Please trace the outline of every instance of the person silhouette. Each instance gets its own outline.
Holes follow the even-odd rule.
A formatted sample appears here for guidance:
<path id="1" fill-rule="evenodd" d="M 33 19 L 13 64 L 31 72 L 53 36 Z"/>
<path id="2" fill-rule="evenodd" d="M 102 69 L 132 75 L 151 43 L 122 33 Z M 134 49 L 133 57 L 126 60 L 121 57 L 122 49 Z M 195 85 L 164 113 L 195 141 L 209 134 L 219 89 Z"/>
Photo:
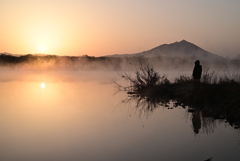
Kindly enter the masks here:
<path id="1" fill-rule="evenodd" d="M 202 74 L 202 65 L 201 67 L 200 62 L 198 59 L 196 62 L 195 60 L 195 65 L 193 71 L 193 75 L 192 73 L 193 78 L 195 81 L 195 85 L 198 85 L 200 83 L 200 79 Z"/>

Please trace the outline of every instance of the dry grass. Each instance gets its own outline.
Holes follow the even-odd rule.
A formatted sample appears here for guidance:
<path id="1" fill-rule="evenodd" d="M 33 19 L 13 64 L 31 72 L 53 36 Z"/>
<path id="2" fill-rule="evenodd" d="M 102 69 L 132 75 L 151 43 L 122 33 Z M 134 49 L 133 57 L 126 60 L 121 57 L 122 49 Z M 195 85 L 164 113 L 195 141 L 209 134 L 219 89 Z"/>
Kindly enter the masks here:
<path id="1" fill-rule="evenodd" d="M 139 59 L 140 65 L 139 70 L 135 72 L 135 77 L 130 77 L 129 75 L 123 74 L 120 76 L 129 82 L 129 86 L 123 89 L 128 91 L 129 94 L 138 94 L 142 96 L 146 97 L 150 99 L 153 98 L 158 100 L 158 102 L 164 101 L 175 100 L 180 104 L 184 106 L 189 106 L 199 110 L 206 110 L 211 112 L 214 117 L 224 116 L 230 122 L 240 122 L 240 75 L 227 73 L 227 74 L 220 76 L 214 71 L 209 73 L 209 69 L 205 70 L 203 73 L 200 84 L 196 84 L 192 78 L 182 75 L 178 77 L 171 83 L 164 75 L 162 76 L 150 65 L 146 59 L 142 58 Z"/>

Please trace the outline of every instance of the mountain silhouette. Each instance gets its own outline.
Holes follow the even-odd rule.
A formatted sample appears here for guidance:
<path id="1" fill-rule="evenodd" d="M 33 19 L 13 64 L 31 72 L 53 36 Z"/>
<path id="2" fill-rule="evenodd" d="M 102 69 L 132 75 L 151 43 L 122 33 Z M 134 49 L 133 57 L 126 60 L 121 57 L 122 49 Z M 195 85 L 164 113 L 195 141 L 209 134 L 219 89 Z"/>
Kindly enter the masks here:
<path id="1" fill-rule="evenodd" d="M 132 54 L 114 55 L 111 56 L 137 56 L 141 55 L 147 57 L 160 57 L 158 56 L 165 57 L 170 57 L 189 58 L 193 58 L 203 60 L 213 60 L 224 59 L 224 58 L 215 54 L 213 54 L 201 48 L 196 45 L 185 40 L 182 40 L 182 41 L 169 44 L 164 44 L 154 48 L 140 53 Z"/>

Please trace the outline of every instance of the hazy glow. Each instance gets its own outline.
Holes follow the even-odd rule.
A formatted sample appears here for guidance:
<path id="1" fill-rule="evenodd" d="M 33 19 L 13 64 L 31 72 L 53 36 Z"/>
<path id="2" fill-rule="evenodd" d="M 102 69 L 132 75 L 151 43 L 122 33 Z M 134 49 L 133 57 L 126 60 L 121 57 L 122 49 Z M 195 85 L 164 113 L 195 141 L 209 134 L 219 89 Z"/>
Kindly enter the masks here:
<path id="1" fill-rule="evenodd" d="M 40 49 L 41 52 L 45 52 L 46 51 L 46 47 L 45 46 L 41 46 Z"/>
<path id="2" fill-rule="evenodd" d="M 44 82 L 42 83 L 41 84 L 41 88 L 45 88 L 46 86 Z"/>
<path id="3" fill-rule="evenodd" d="M 135 1 L 103 0 L 99 1 L 89 0 L 84 0 L 80 1 L 76 0 L 62 1 L 36 0 L 32 1 L 24 0 L 4 0 L 0 2 L 0 8 L 1 12 L 0 17 L 1 22 L 0 31 L 1 38 L 0 41 L 1 46 L 0 52 L 6 52 L 20 54 L 39 53 L 39 47 L 43 44 L 47 47 L 46 54 L 67 55 L 89 55 L 98 56 L 112 54 L 118 54 L 135 53 L 144 51 L 165 43 L 172 43 L 184 39 L 193 43 L 213 53 L 226 56 L 240 53 L 240 47 L 238 42 L 240 41 L 240 34 L 239 30 L 240 26 L 240 1 L 232 0 L 210 1 L 202 0 L 204 1 L 175 0 L 169 1 L 165 0 L 161 1 L 157 0 L 147 1 Z"/>

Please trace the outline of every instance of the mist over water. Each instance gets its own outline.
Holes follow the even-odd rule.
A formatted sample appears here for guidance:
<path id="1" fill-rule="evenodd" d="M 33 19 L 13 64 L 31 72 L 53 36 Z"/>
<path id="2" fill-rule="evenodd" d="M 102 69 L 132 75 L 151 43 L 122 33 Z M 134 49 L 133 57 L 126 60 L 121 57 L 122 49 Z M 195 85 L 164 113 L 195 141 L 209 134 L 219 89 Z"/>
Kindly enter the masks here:
<path id="1" fill-rule="evenodd" d="M 136 160 L 141 161 L 150 160 L 184 160 L 188 161 L 197 160 L 203 160 L 212 157 L 216 160 L 239 160 L 239 131 L 235 130 L 227 123 L 222 120 L 216 120 L 198 115 L 189 112 L 181 106 L 172 109 L 173 103 L 170 101 L 166 106 L 157 103 L 154 110 L 143 113 L 141 103 L 150 103 L 148 99 L 140 100 L 132 100 L 126 104 L 122 103 L 126 100 L 131 98 L 124 92 L 120 92 L 116 94 L 116 90 L 112 80 L 127 84 L 120 76 L 118 72 L 127 72 L 134 77 L 138 64 L 138 60 L 125 58 L 120 61 L 114 59 L 110 64 L 109 61 L 99 62 L 86 62 L 84 66 L 78 62 L 53 63 L 41 64 L 37 63 L 6 65 L 0 67 L 0 85 L 1 89 L 0 106 L 0 160 L 9 161 L 22 161 L 43 160 L 50 161 L 79 160 L 90 161 L 94 160 L 109 161 Z M 194 64 L 189 64 L 185 66 L 164 67 L 160 64 L 150 59 L 148 60 L 161 75 L 165 75 L 172 81 L 181 75 L 191 77 Z M 194 131 L 193 118 L 204 122 L 197 135 Z M 41 82 L 45 82 L 45 88 L 41 87 Z"/>

